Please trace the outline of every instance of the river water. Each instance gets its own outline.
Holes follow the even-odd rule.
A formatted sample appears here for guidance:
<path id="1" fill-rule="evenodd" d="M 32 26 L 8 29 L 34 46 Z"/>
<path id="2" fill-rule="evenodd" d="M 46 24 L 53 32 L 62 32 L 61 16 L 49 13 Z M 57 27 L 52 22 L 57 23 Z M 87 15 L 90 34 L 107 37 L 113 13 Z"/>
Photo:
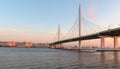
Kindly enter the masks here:
<path id="1" fill-rule="evenodd" d="M 0 69 L 120 69 L 120 53 L 118 52 L 82 52 L 66 50 L 51 49 L 47 48 L 0 48 Z"/>

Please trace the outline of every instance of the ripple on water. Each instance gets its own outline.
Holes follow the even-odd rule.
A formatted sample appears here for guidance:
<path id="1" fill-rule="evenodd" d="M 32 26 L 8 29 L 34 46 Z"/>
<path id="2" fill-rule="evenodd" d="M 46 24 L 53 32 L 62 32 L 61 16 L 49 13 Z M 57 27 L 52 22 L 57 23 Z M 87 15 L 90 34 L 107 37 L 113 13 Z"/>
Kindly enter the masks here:
<path id="1" fill-rule="evenodd" d="M 120 55 L 119 51 L 118 53 L 110 53 L 104 52 L 106 53 L 94 52 L 81 52 L 65 50 L 50 49 L 46 48 L 0 48 L 0 69 L 119 69 L 120 67 Z"/>

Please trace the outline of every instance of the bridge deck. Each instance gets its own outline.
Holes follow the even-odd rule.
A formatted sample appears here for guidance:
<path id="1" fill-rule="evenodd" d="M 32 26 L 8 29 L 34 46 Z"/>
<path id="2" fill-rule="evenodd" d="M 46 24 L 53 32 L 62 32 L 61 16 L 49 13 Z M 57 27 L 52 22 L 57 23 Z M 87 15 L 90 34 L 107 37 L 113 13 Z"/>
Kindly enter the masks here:
<path id="1" fill-rule="evenodd" d="M 99 36 L 119 36 L 120 34 L 120 28 L 113 28 L 115 29 L 111 29 L 103 31 L 102 31 L 98 33 L 93 34 L 84 36 L 72 38 L 59 41 L 51 43 L 51 44 L 55 44 L 64 43 L 76 41 L 83 40 L 96 39 L 101 37 Z"/>

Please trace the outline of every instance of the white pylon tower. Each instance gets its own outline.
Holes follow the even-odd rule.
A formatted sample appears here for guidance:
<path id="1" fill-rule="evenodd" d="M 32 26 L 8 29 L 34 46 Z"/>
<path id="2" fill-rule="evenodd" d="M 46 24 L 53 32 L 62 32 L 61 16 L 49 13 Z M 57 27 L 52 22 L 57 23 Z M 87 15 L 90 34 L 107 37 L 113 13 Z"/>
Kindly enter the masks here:
<path id="1" fill-rule="evenodd" d="M 82 30 L 81 26 L 82 20 L 81 9 L 81 5 L 79 5 L 79 37 L 81 37 L 81 28 Z M 79 48 L 81 51 L 81 40 L 79 40 Z"/>
<path id="2" fill-rule="evenodd" d="M 60 24 L 58 24 L 58 41 L 60 41 Z"/>

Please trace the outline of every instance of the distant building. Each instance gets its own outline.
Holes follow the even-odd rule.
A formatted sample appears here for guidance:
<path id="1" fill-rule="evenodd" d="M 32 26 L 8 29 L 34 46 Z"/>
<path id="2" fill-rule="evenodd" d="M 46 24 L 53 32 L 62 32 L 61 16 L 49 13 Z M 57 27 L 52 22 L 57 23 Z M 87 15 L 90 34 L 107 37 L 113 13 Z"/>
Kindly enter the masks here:
<path id="1" fill-rule="evenodd" d="M 17 42 L 13 41 L 10 41 L 6 42 L 0 42 L 0 47 L 31 47 L 32 46 L 32 42 Z"/>
<path id="2" fill-rule="evenodd" d="M 32 42 L 25 42 L 25 47 L 31 47 L 32 46 Z"/>
<path id="3" fill-rule="evenodd" d="M 7 45 L 10 47 L 16 47 L 16 42 L 12 41 L 11 42 L 7 42 Z"/>
<path id="4" fill-rule="evenodd" d="M 16 42 L 16 47 L 31 47 L 32 46 L 32 42 Z"/>
<path id="5" fill-rule="evenodd" d="M 39 48 L 43 47 L 42 48 L 46 47 L 50 47 L 48 45 L 50 44 L 46 43 L 34 43 L 33 42 L 32 47 L 41 47 Z"/>
<path id="6" fill-rule="evenodd" d="M 0 47 L 8 47 L 8 42 L 0 42 Z"/>

